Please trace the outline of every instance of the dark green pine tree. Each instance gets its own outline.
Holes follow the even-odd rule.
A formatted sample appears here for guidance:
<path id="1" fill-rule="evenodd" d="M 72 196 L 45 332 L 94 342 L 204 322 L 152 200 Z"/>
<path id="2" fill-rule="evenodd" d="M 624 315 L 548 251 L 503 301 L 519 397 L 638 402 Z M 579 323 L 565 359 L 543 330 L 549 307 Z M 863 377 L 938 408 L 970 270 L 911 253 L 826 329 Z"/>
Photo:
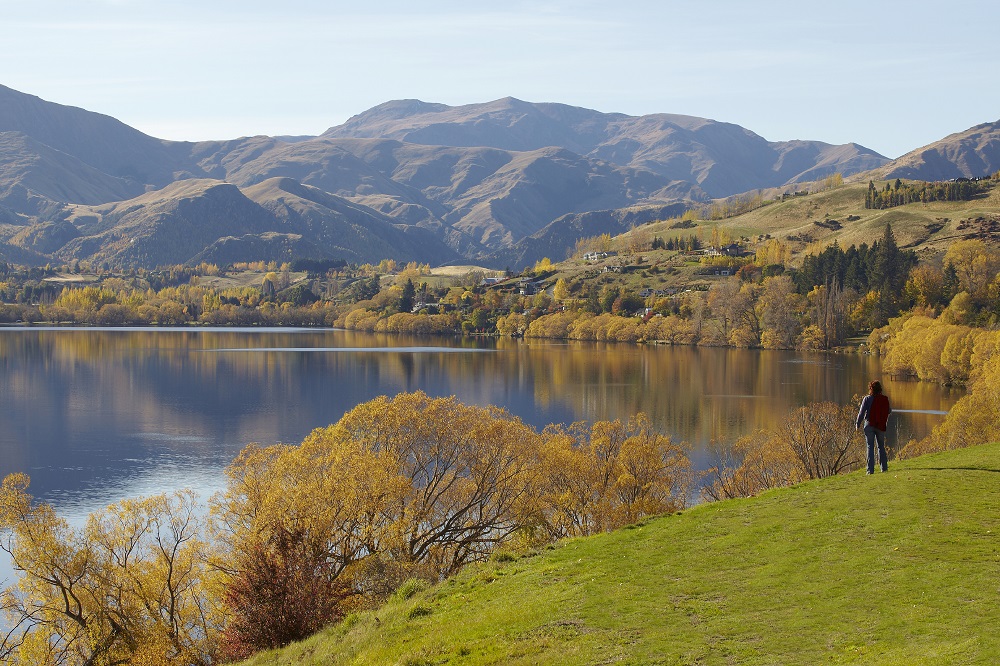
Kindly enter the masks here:
<path id="1" fill-rule="evenodd" d="M 945 304 L 949 303 L 952 299 L 960 290 L 960 282 L 956 267 L 950 261 L 945 265 L 943 273 L 942 296 Z"/>
<path id="2" fill-rule="evenodd" d="M 879 295 L 876 317 L 877 325 L 884 325 L 889 318 L 897 315 L 900 300 L 907 275 L 891 226 L 887 224 L 882 238 L 879 242 L 875 254 L 873 268 L 869 283 L 869 288 L 877 290 Z"/>
<path id="3" fill-rule="evenodd" d="M 409 277 L 404 285 L 398 306 L 399 312 L 409 312 L 413 309 L 416 292 L 415 286 Z"/>

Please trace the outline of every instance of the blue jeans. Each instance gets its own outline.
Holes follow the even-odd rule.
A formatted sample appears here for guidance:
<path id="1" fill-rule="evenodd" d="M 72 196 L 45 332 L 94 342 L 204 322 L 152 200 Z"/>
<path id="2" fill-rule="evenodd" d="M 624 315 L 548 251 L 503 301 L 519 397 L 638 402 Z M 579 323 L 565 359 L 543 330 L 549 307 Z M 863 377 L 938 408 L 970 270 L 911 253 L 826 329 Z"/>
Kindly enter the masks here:
<path id="1" fill-rule="evenodd" d="M 885 446 L 885 432 L 877 429 L 870 425 L 866 425 L 863 432 L 867 443 L 867 471 L 869 474 L 874 473 L 875 457 L 875 447 L 876 441 L 878 446 L 878 458 L 880 467 L 883 472 L 887 471 L 887 456 Z"/>

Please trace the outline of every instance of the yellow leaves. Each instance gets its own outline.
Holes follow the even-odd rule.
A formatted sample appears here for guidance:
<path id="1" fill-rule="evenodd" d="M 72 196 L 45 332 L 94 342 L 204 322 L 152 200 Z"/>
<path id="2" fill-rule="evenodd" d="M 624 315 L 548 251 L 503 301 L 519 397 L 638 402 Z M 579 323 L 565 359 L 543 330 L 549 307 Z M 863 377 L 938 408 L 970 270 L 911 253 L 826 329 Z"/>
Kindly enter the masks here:
<path id="1" fill-rule="evenodd" d="M 511 313 L 511 314 L 499 317 L 496 324 L 497 331 L 501 337 L 518 337 L 523 336 L 528 326 L 528 320 L 523 314 L 517 313 Z"/>
<path id="2" fill-rule="evenodd" d="M 552 270 L 552 262 L 548 257 L 544 257 L 544 258 L 536 262 L 533 268 L 533 271 L 536 275 L 545 272 Z"/>
<path id="3" fill-rule="evenodd" d="M 14 473 L 6 476 L 0 486 L 0 528 L 11 529 L 21 518 L 29 513 L 30 507 L 30 497 L 26 492 L 30 481 L 28 476 L 22 473 Z"/>
<path id="4" fill-rule="evenodd" d="M 446 575 L 469 560 L 485 557 L 495 543 L 503 540 L 524 524 L 529 476 L 524 453 L 535 450 L 533 430 L 500 409 L 464 406 L 453 397 L 432 399 L 422 393 L 377 398 L 350 411 L 336 425 L 313 431 L 299 447 L 248 448 L 229 470 L 230 483 L 225 494 L 216 502 L 215 511 L 227 529 L 229 548 L 244 551 L 277 528 L 306 532 L 314 545 L 336 563 L 335 574 L 359 572 L 362 559 L 387 556 L 399 562 L 429 567 L 434 575 Z"/>
<path id="5" fill-rule="evenodd" d="M 931 435 L 920 442 L 909 443 L 901 453 L 905 458 L 926 453 L 970 446 L 1000 439 L 1000 355 L 993 355 L 981 368 L 972 383 L 969 392 L 952 407 L 943 423 L 935 427 Z"/>
<path id="6" fill-rule="evenodd" d="M 988 286 L 1000 271 L 1000 252 L 986 245 L 983 241 L 976 239 L 954 241 L 950 244 L 944 258 L 944 264 L 951 264 L 955 267 L 962 289 L 977 299 L 985 296 Z"/>
<path id="7" fill-rule="evenodd" d="M 943 315 L 936 319 L 916 314 L 903 320 L 892 320 L 888 327 L 873 332 L 873 336 L 885 337 L 880 346 L 885 357 L 884 368 L 889 374 L 914 376 L 922 380 L 948 384 L 969 382 L 1000 347 L 1000 333 L 951 323 L 951 319 Z"/>
<path id="8" fill-rule="evenodd" d="M 790 261 L 792 252 L 790 246 L 783 242 L 777 239 L 771 239 L 759 245 L 756 251 L 755 262 L 758 266 L 785 265 Z"/>
<path id="9" fill-rule="evenodd" d="M 404 393 L 391 398 L 384 396 L 353 408 L 335 425 L 315 430 L 299 445 L 247 446 L 227 470 L 227 489 L 213 499 L 208 521 L 189 492 L 120 501 L 90 516 L 82 528 L 71 528 L 46 505 L 32 505 L 26 476 L 13 474 L 0 485 L 0 526 L 11 530 L 3 544 L 22 574 L 18 588 L 6 591 L 2 602 L 14 624 L 32 618 L 27 636 L 13 649 L 14 663 L 123 663 L 156 665 L 209 664 L 236 617 L 257 617 L 233 606 L 238 598 L 253 601 L 255 583 L 242 596 L 230 594 L 240 582 L 274 583 L 284 594 L 298 594 L 300 578 L 318 590 L 336 590 L 327 607 L 333 614 L 379 600 L 407 577 L 441 578 L 509 543 L 532 543 L 542 533 L 551 537 L 594 533 L 631 523 L 645 516 L 684 506 L 692 477 L 685 447 L 654 431 L 648 417 L 536 431 L 500 408 L 463 405 L 454 398 L 432 398 L 423 393 Z M 273 569 L 282 580 L 259 574 Z"/>
<path id="10" fill-rule="evenodd" d="M 206 643 L 212 631 L 201 586 L 205 573 L 203 529 L 196 512 L 192 492 L 120 502 L 90 516 L 83 529 L 71 528 L 45 504 L 32 507 L 23 475 L 5 478 L 0 496 L 4 511 L 4 524 L 11 532 L 3 546 L 22 575 L 16 590 L 7 589 L 4 598 L 8 622 L 29 628 L 22 642 L 11 646 L 13 664 L 70 663 L 208 664 L 211 655 Z"/>
<path id="11" fill-rule="evenodd" d="M 553 538 L 587 535 L 633 523 L 643 516 L 672 511 L 684 506 L 692 477 L 685 445 L 674 445 L 669 438 L 654 431 L 647 417 L 641 414 L 629 421 L 596 422 L 587 430 L 579 423 L 568 430 L 550 425 L 543 434 L 543 443 L 540 450 L 539 509 L 546 529 Z"/>

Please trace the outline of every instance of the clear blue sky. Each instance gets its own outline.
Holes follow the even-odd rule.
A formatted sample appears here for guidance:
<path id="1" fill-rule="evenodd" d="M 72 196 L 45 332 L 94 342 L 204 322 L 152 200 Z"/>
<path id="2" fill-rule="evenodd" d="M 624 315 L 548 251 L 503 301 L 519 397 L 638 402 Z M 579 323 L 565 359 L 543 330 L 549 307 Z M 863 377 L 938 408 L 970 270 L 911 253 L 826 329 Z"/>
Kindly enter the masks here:
<path id="1" fill-rule="evenodd" d="M 740 124 L 770 140 L 813 139 L 836 143 L 855 141 L 892 157 L 971 126 L 1000 118 L 999 51 L 1000 4 L 994 0 L 957 3 L 841 0 L 823 3 L 760 0 L 569 2 L 382 1 L 134 0 L 0 0 L 0 84 L 53 101 L 108 114 L 156 137 L 191 140 L 232 138 L 252 134 L 317 134 L 381 102 L 407 97 L 456 105 L 511 96 L 534 102 L 555 102 L 635 115 L 660 112 L 689 114 Z"/>

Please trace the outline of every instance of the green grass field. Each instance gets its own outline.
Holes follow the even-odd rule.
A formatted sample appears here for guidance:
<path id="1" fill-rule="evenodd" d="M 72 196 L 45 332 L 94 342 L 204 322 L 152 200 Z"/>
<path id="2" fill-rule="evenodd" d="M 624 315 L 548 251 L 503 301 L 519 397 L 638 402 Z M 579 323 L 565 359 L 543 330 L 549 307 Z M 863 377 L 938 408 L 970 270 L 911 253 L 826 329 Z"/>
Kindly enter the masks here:
<path id="1" fill-rule="evenodd" d="M 1000 503 L 1000 445 L 994 444 L 892 464 L 888 474 L 855 473 L 767 493 L 757 498 L 708 504 L 608 535 L 568 541 L 536 554 L 471 567 L 451 581 L 357 616 L 285 651 L 258 655 L 250 664 L 335 664 L 408 665 L 451 664 L 994 664 L 1000 662 Z"/>

